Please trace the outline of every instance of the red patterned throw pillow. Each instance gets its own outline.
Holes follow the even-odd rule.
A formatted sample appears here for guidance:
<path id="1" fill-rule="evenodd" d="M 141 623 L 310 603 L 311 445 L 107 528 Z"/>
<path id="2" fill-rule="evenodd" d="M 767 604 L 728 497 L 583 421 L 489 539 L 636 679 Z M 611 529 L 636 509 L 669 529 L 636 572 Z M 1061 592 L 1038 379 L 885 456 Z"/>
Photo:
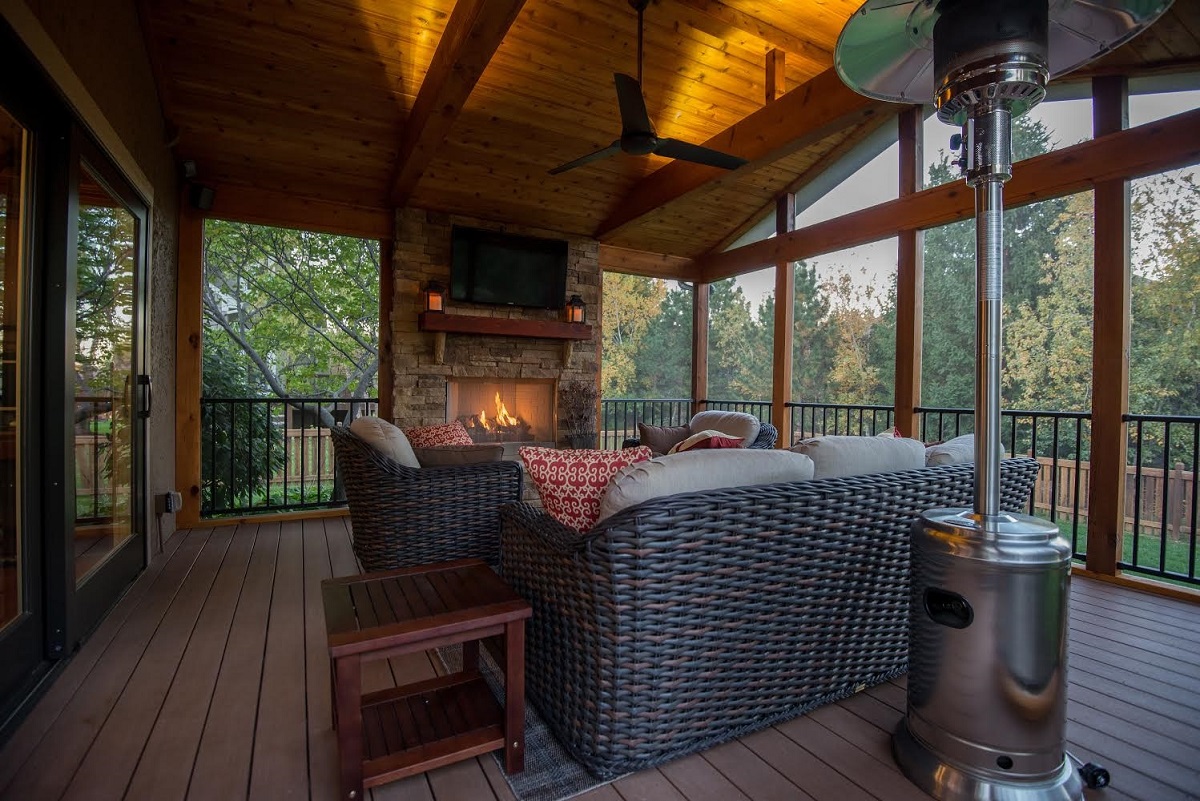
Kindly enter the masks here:
<path id="1" fill-rule="evenodd" d="M 648 460 L 653 456 L 649 447 L 639 447 L 615 451 L 593 450 L 559 450 L 541 447 L 523 447 L 518 450 L 528 474 L 536 488 L 546 512 L 563 524 L 579 531 L 589 530 L 599 520 L 599 503 L 611 479 L 620 469 L 635 463 Z"/>
<path id="2" fill-rule="evenodd" d="M 419 427 L 407 428 L 403 430 L 411 445 L 415 448 L 426 448 L 442 446 L 461 446 L 474 444 L 463 424 L 459 421 L 454 421 L 449 423 Z"/>

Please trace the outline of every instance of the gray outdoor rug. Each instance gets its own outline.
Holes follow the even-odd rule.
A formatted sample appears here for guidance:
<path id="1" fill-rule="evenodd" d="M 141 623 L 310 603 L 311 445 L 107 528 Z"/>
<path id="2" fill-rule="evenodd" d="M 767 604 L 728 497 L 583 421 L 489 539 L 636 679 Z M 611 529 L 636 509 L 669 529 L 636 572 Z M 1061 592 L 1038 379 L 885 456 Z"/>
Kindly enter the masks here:
<path id="1" fill-rule="evenodd" d="M 515 796 L 522 801 L 562 801 L 612 781 L 599 779 L 593 776 L 569 755 L 553 736 L 532 705 L 527 700 L 525 718 L 526 751 L 524 772 L 514 776 L 504 773 L 504 752 L 500 750 L 491 753 Z M 504 699 L 503 676 L 486 647 L 480 647 L 480 668 L 492 692 L 502 704 Z M 461 646 L 455 645 L 438 649 L 438 654 L 447 670 L 455 672 L 461 669 Z"/>

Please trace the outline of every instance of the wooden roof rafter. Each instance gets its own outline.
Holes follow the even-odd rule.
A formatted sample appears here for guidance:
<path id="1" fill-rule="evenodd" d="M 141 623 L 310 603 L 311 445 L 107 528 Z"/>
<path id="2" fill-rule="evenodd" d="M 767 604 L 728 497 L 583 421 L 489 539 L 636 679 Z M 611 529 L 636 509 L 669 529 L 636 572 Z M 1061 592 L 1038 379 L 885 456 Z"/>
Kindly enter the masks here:
<path id="1" fill-rule="evenodd" d="M 674 161 L 638 182 L 597 230 L 596 235 L 602 241 L 643 217 L 692 193 L 745 171 L 752 171 L 818 141 L 830 133 L 868 121 L 879 114 L 884 104 L 847 89 L 832 67 L 704 142 L 704 146 L 747 158 L 748 165 L 732 172 L 681 161 Z"/>
<path id="2" fill-rule="evenodd" d="M 772 47 L 793 55 L 811 63 L 820 69 L 825 69 L 833 65 L 833 51 L 812 41 L 802 39 L 742 10 L 733 7 L 719 0 L 676 0 L 680 5 L 698 12 L 713 23 L 740 31 L 762 40 Z M 690 24 L 700 27 L 713 34 L 718 34 L 702 21 L 691 20 Z"/>
<path id="3" fill-rule="evenodd" d="M 398 206 L 405 205 L 475 86 L 524 4 L 526 0 L 457 0 L 405 124 L 391 187 L 391 199 Z"/>

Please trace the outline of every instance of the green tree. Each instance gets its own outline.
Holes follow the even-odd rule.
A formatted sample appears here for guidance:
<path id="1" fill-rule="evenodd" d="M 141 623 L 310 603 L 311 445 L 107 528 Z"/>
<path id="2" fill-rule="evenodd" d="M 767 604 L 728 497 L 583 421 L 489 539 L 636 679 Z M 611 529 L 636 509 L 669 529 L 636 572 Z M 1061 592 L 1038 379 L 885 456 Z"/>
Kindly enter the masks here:
<path id="1" fill-rule="evenodd" d="M 603 274 L 602 350 L 601 385 L 603 397 L 611 398 L 630 397 L 640 382 L 641 369 L 639 355 L 647 329 L 658 315 L 667 291 L 665 282 L 652 278 L 608 272 Z"/>
<path id="2" fill-rule="evenodd" d="M 690 396 L 691 388 L 692 309 L 693 302 L 691 285 L 681 283 L 667 290 L 660 305 L 658 314 L 649 321 L 638 349 L 636 377 L 631 386 L 631 394 L 638 397 L 653 398 L 685 398 Z"/>
<path id="3" fill-rule="evenodd" d="M 285 457 L 284 426 L 273 425 L 267 404 L 234 404 L 212 403 L 203 405 L 202 430 L 207 434 L 201 438 L 203 478 L 201 504 L 204 512 L 243 506 L 253 497 L 266 491 L 269 478 L 283 466 Z M 257 369 L 245 365 L 235 344 L 227 338 L 211 337 L 203 344 L 202 393 L 205 398 L 256 398 L 268 394 L 270 390 Z"/>
<path id="4" fill-rule="evenodd" d="M 362 398 L 374 393 L 378 366 L 378 336 L 379 248 L 375 241 L 290 229 L 274 228 L 211 219 L 206 224 L 203 297 L 206 343 L 227 337 L 243 354 L 225 351 L 240 364 L 254 367 L 269 390 L 280 398 L 313 395 Z"/>

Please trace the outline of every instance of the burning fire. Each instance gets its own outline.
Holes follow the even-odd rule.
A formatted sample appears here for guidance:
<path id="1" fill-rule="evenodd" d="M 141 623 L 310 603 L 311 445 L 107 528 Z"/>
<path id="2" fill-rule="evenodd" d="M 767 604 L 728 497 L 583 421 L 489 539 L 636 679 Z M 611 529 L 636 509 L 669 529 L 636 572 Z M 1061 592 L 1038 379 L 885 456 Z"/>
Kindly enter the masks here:
<path id="1" fill-rule="evenodd" d="M 480 425 L 487 431 L 493 431 L 496 426 L 516 426 L 520 425 L 520 420 L 511 416 L 502 400 L 499 391 L 495 396 L 495 417 L 494 421 L 488 418 L 485 410 L 481 410 L 479 414 Z"/>

